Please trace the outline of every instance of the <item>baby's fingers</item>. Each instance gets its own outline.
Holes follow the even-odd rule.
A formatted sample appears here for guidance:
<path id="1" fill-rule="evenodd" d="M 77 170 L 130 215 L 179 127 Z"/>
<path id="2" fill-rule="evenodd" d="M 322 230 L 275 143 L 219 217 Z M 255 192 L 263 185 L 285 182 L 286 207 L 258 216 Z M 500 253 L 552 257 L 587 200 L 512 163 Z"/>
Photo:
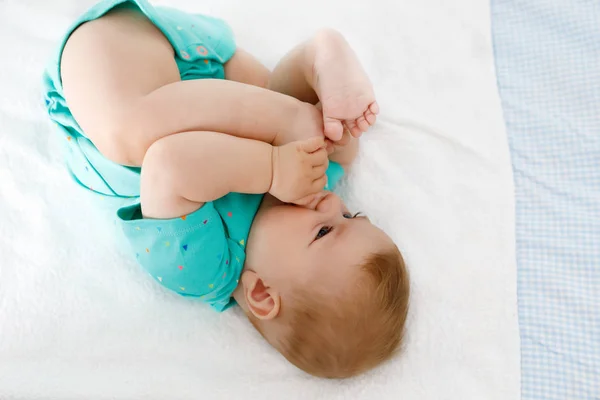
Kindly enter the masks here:
<path id="1" fill-rule="evenodd" d="M 303 151 L 310 154 L 325 148 L 325 139 L 322 137 L 314 137 L 309 139 L 308 139 L 301 142 L 300 145 Z"/>
<path id="2" fill-rule="evenodd" d="M 326 187 L 328 179 L 326 174 L 325 176 L 325 174 L 318 178 L 313 181 L 311 189 L 316 192 L 322 190 Z"/>
<path id="3" fill-rule="evenodd" d="M 329 165 L 323 164 L 322 165 L 316 166 L 312 168 L 311 178 L 314 180 L 319 178 L 323 176 L 326 173 L 328 166 Z"/>
<path id="4" fill-rule="evenodd" d="M 328 152 L 326 148 L 322 148 L 318 150 L 309 155 L 309 160 L 311 165 L 314 167 L 322 165 L 328 165 Z"/>
<path id="5" fill-rule="evenodd" d="M 314 205 L 318 202 L 319 197 L 319 194 L 311 194 L 309 195 L 304 197 L 298 200 L 292 202 L 295 204 L 308 208 L 314 209 Z"/>

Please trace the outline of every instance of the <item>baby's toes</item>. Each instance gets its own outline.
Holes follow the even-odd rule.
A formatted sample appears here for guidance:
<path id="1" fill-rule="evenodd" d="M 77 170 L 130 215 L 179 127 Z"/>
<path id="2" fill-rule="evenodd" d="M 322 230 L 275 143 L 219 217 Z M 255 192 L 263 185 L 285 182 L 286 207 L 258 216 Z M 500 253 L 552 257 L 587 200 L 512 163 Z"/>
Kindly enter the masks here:
<path id="1" fill-rule="evenodd" d="M 343 128 L 342 123 L 340 120 L 324 116 L 324 132 L 325 136 L 331 140 L 335 141 L 341 139 L 343 132 Z"/>
<path id="2" fill-rule="evenodd" d="M 366 132 L 368 129 L 370 125 L 369 124 L 364 116 L 362 116 L 358 118 L 357 117 L 356 124 L 361 131 L 362 132 Z"/>
<path id="3" fill-rule="evenodd" d="M 369 110 L 367 110 L 364 114 L 364 118 L 365 118 L 369 125 L 373 125 L 376 121 L 376 115 L 374 114 Z"/>
<path id="4" fill-rule="evenodd" d="M 357 125 L 357 120 L 347 120 L 346 119 L 345 124 L 347 128 L 350 132 L 353 137 L 358 138 L 362 134 L 362 130 Z"/>
<path id="5" fill-rule="evenodd" d="M 369 111 L 376 115 L 379 114 L 380 110 L 378 103 L 376 101 L 372 103 L 371 104 L 369 107 Z"/>

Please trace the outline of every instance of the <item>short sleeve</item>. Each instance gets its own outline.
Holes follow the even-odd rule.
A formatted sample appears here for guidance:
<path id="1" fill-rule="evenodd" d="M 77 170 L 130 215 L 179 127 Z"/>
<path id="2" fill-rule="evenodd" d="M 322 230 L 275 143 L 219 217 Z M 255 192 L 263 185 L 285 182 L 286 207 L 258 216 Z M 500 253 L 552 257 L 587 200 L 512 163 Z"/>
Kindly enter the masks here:
<path id="1" fill-rule="evenodd" d="M 142 219 L 140 204 L 120 208 L 117 213 L 124 233 L 139 264 L 157 281 L 165 287 L 181 295 L 196 298 L 209 304 L 218 311 L 222 311 L 232 304 L 231 296 L 237 285 L 245 257 L 244 251 L 239 244 L 229 239 L 221 215 L 215 210 L 213 202 L 209 202 L 193 213 L 178 218 L 162 220 L 150 219 Z"/>

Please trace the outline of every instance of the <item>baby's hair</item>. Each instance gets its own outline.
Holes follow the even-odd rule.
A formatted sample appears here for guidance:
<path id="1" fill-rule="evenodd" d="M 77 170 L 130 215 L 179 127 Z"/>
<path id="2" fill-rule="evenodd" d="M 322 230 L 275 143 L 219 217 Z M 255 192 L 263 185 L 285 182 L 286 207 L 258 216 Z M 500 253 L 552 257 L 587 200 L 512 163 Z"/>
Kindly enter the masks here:
<path id="1" fill-rule="evenodd" d="M 288 328 L 283 335 L 277 335 L 271 340 L 261 328 L 259 320 L 250 319 L 258 331 L 282 353 L 290 362 L 311 375 L 327 378 L 347 378 L 364 372 L 389 359 L 401 347 L 408 310 L 409 296 L 409 278 L 402 256 L 397 247 L 393 247 L 372 255 L 360 266 L 365 274 L 361 274 L 353 289 L 335 298 L 323 292 L 323 288 L 304 289 L 298 291 L 288 306 L 282 305 L 281 316 L 287 323 Z"/>

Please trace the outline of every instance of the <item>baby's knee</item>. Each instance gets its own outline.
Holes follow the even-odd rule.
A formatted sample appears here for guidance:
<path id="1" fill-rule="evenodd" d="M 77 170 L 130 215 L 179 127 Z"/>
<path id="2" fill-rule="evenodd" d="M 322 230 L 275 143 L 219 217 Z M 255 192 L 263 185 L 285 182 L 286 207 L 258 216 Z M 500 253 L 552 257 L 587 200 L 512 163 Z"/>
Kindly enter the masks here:
<path id="1" fill-rule="evenodd" d="M 313 37 L 313 41 L 318 43 L 324 40 L 328 42 L 335 41 L 345 41 L 344 36 L 338 31 L 332 28 L 321 28 L 315 33 Z"/>
<path id="2" fill-rule="evenodd" d="M 146 151 L 143 161 L 143 166 L 141 176 L 141 192 L 146 201 L 148 201 L 149 193 L 155 192 L 158 187 L 162 193 L 168 193 L 172 195 L 178 195 L 175 182 L 177 181 L 177 172 L 174 168 L 177 156 L 173 151 L 168 139 L 160 139 L 152 144 Z M 156 192 L 151 195 L 155 196 Z"/>

